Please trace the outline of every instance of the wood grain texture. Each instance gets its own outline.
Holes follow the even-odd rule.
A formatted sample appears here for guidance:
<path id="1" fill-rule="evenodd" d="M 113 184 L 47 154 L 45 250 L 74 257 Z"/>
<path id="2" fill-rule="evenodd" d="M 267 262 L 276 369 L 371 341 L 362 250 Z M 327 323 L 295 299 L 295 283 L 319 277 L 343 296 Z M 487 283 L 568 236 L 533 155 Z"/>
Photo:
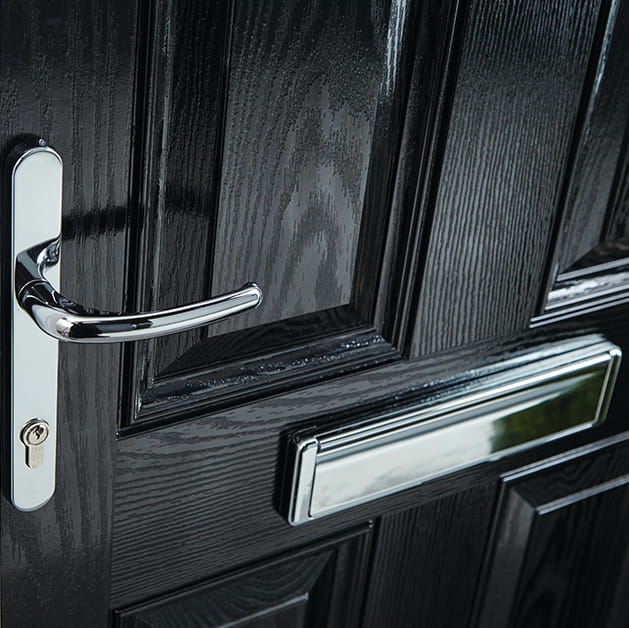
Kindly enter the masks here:
<path id="1" fill-rule="evenodd" d="M 218 187 L 220 182 L 232 9 L 231 0 L 192 4 L 175 0 L 162 3 L 144 2 L 140 4 L 140 43 L 137 54 L 140 73 L 136 87 L 137 108 L 135 124 L 138 130 L 137 149 L 134 155 L 134 187 L 135 221 L 129 258 L 130 310 L 157 310 L 206 299 L 210 296 L 209 276 L 218 208 Z M 204 328 L 147 342 L 127 350 L 143 372 L 137 385 L 142 388 L 171 361 L 207 335 Z M 135 390 L 130 393 L 136 397 L 140 391 Z"/>
<path id="2" fill-rule="evenodd" d="M 161 378 L 144 394 L 140 411 L 128 429 L 142 429 L 150 420 L 151 424 L 178 420 L 191 414 L 230 406 L 264 396 L 275 394 L 300 386 L 307 386 L 334 376 L 338 376 L 367 367 L 375 367 L 399 357 L 399 353 L 381 336 L 371 330 L 341 334 L 327 338 L 308 341 L 307 334 L 301 346 L 284 348 L 280 346 L 261 355 L 244 355 L 234 361 L 217 361 L 217 365 L 201 370 L 190 370 L 176 375 Z M 268 329 L 261 327 L 256 334 L 248 335 L 248 341 L 257 338 L 259 333 L 272 341 L 277 339 L 277 334 L 268 334 Z M 226 334 L 227 343 L 240 333 Z"/>
<path id="3" fill-rule="evenodd" d="M 505 627 L 545 626 L 552 627 L 585 627 L 609 625 L 608 616 L 628 544 L 626 530 L 629 523 L 629 446 L 626 440 L 609 447 L 553 464 L 540 463 L 505 477 L 488 556 L 486 587 L 480 592 L 478 626 Z M 619 628 L 626 626 L 629 616 L 619 617 L 616 612 L 613 625 Z"/>
<path id="4" fill-rule="evenodd" d="M 277 510 L 283 475 L 284 435 L 299 428 L 349 424 L 390 409 L 464 390 L 470 379 L 529 360 L 563 351 L 564 346 L 544 341 L 576 338 L 586 319 L 573 326 L 566 322 L 563 333 L 545 328 L 503 343 L 490 342 L 413 362 L 400 362 L 205 415 L 119 440 L 117 457 L 112 564 L 112 598 L 114 606 L 126 605 L 153 593 L 169 590 L 333 533 L 379 515 L 470 488 L 527 459 L 586 442 L 591 436 L 584 433 L 496 464 L 480 466 L 435 482 L 295 528 L 289 526 Z M 607 423 L 596 430 L 597 438 L 625 428 L 622 407 L 627 400 L 624 390 L 618 389 Z M 628 331 L 604 318 L 591 323 L 594 329 L 606 328 L 610 338 L 623 346 Z"/>
<path id="5" fill-rule="evenodd" d="M 554 280 L 557 274 L 571 269 L 576 262 L 602 241 L 616 239 L 605 234 L 605 227 L 613 210 L 614 178 L 618 161 L 622 159 L 623 141 L 629 120 L 626 103 L 629 99 L 629 64 L 626 53 L 626 34 L 629 30 L 629 10 L 625 2 L 612 2 L 609 12 L 609 18 L 602 40 L 600 55 L 591 80 L 592 87 L 579 136 L 573 168 L 569 174 L 562 227 L 558 236 L 555 266 L 552 271 Z"/>
<path id="6" fill-rule="evenodd" d="M 613 590 L 613 596 L 607 616 L 607 621 L 606 628 L 615 628 L 622 625 L 629 616 L 629 597 L 625 594 L 629 588 L 629 545 L 626 549 L 622 558 L 622 566 L 616 583 L 609 583 Z"/>
<path id="7" fill-rule="evenodd" d="M 406 25 L 399 65 L 399 94 L 391 94 L 389 107 L 385 109 L 387 123 L 377 126 L 379 134 L 388 138 L 388 142 L 376 145 L 370 170 L 367 200 L 374 211 L 366 211 L 363 226 L 386 232 L 386 250 L 390 253 L 379 260 L 373 255 L 372 236 L 361 236 L 355 286 L 354 302 L 372 310 L 375 301 L 374 324 L 392 344 L 406 354 L 414 320 L 418 289 L 418 269 L 424 250 L 423 241 L 429 228 L 426 216 L 429 211 L 432 180 L 438 171 L 441 153 L 446 135 L 452 88 L 455 82 L 458 44 L 464 23 L 464 2 L 448 1 L 444 2 L 412 2 L 404 6 Z M 387 229 L 383 221 L 381 208 L 391 205 L 390 221 Z M 374 293 L 377 298 L 359 299 L 358 295 Z M 393 180 L 391 188 L 382 182 Z"/>
<path id="8" fill-rule="evenodd" d="M 81 2 L 45 3 L 34 1 L 7 2 L 0 5 L 0 149 L 3 155 L 22 133 L 44 137 L 64 158 L 63 252 L 62 291 L 76 301 L 108 310 L 122 308 L 125 271 L 125 226 L 130 162 L 130 135 L 133 107 L 135 12 L 133 4 L 106 1 L 93 5 Z M 81 348 L 62 345 L 60 355 L 56 492 L 48 504 L 33 513 L 18 512 L 6 498 L 9 484 L 7 429 L 3 429 L 3 495 L 0 505 L 2 532 L 2 626 L 107 626 L 109 577 L 105 566 L 109 563 L 113 451 L 118 400 L 120 352 L 117 347 Z M 3 427 L 8 427 L 8 317 L 9 293 L 8 212 L 3 211 L 2 383 L 4 391 Z M 3 209 L 8 208 L 6 186 L 3 191 Z M 31 382 L 34 395 L 40 382 Z"/>
<path id="9" fill-rule="evenodd" d="M 405 343 L 414 285 L 415 249 L 424 205 L 412 201 L 433 165 L 439 117 L 445 111 L 442 95 L 457 18 L 456 3 L 389 3 L 380 1 L 317 5 L 304 10 L 295 2 L 281 6 L 236 5 L 232 23 L 225 119 L 225 149 L 216 231 L 193 224 L 196 239 L 215 238 L 215 243 L 199 247 L 215 250 L 214 262 L 206 266 L 214 278 L 213 291 L 227 290 L 261 273 L 266 295 L 261 309 L 211 327 L 205 340 L 204 333 L 178 335 L 178 339 L 141 344 L 128 350 L 129 367 L 137 376 L 128 379 L 126 426 L 148 421 L 171 421 L 202 406 L 215 408 L 282 391 L 282 386 L 331 377 L 400 356 L 397 346 Z M 179 292 L 192 280 L 189 265 L 175 250 L 187 251 L 189 243 L 175 228 L 163 232 L 176 249 L 155 261 L 150 243 L 165 211 L 155 198 L 156 213 L 143 216 L 144 257 L 138 272 L 151 274 L 150 259 L 159 275 L 167 268 L 168 282 L 179 282 Z M 181 10 L 171 5 L 153 15 L 146 47 L 159 51 L 150 58 L 156 91 L 173 83 L 173 75 L 165 76 L 168 57 L 158 44 L 167 14 Z M 152 147 L 162 134 L 163 109 L 159 99 L 138 115 L 149 117 L 146 144 Z M 136 172 L 154 194 L 161 175 L 144 166 Z M 168 29 L 170 46 L 180 38 L 196 47 L 194 32 L 178 34 Z M 194 219 L 182 211 L 175 219 L 181 223 L 215 219 L 197 212 Z M 204 124 L 202 114 L 182 121 L 193 129 Z M 162 166 L 176 175 L 180 166 L 173 152 L 174 165 Z M 190 98 L 178 83 L 177 102 Z M 207 51 L 200 50 L 194 60 L 200 64 Z M 146 151 L 152 164 L 157 147 Z"/>
<path id="10" fill-rule="evenodd" d="M 223 173 L 212 286 L 216 293 L 227 291 L 247 281 L 257 280 L 265 294 L 263 307 L 212 327 L 212 335 L 343 305 L 350 302 L 357 245 L 378 104 L 388 74 L 396 71 L 386 63 L 395 53 L 386 47 L 390 8 L 388 0 L 334 1 L 306 6 L 296 1 L 272 4 L 238 3 L 235 12 Z"/>
<path id="11" fill-rule="evenodd" d="M 137 171 L 144 214 L 139 232 L 144 253 L 136 272 L 146 276 L 140 287 L 145 307 L 162 307 L 202 299 L 212 293 L 229 291 L 255 278 L 265 289 L 264 308 L 212 328 L 208 333 L 220 343 L 226 331 L 294 318 L 296 314 L 314 313 L 349 303 L 376 111 L 387 68 L 387 40 L 388 3 L 374 1 L 372 10 L 363 11 L 365 3 L 323 5 L 305 10 L 294 2 L 280 7 L 239 4 L 234 16 L 228 2 L 189 9 L 185 4 L 175 2 L 149 10 L 147 105 L 138 115 L 145 119 L 145 152 L 139 157 L 143 164 Z M 129 350 L 131 367 L 140 373 L 128 392 L 132 421 L 140 411 L 146 417 L 144 394 L 173 362 L 189 371 L 200 361 L 184 356 L 186 348 L 202 358 L 201 367 L 214 360 L 213 342 L 199 343 L 209 331 L 205 329 L 145 344 Z M 255 334 L 231 343 L 234 348 L 255 343 Z M 189 389 L 184 382 L 172 382 L 184 399 Z M 304 319 L 306 338 L 316 328 Z M 292 344 L 305 342 L 298 332 Z M 211 378 L 203 388 L 212 393 Z M 227 159 L 223 169 L 223 140 Z M 327 333 L 340 331 L 333 324 Z M 266 328 L 270 337 L 278 332 Z"/>
<path id="12" fill-rule="evenodd" d="M 526 328 L 536 306 L 564 168 L 568 156 L 599 17 L 599 0 L 575 3 L 538 1 L 530 2 L 474 2 L 470 4 L 446 146 L 435 204 L 432 232 L 426 256 L 412 354 L 428 353 Z"/>
<path id="13" fill-rule="evenodd" d="M 241 571 L 152 602 L 116 612 L 117 624 L 121 628 L 209 628 L 223 626 L 249 626 L 257 628 L 296 628 L 300 626 L 336 626 L 343 628 L 358 625 L 365 589 L 366 573 L 365 564 L 369 554 L 371 539 L 371 528 L 364 528 L 316 546 L 247 570 Z"/>
<path id="14" fill-rule="evenodd" d="M 466 626 L 471 612 L 477 579 L 482 563 L 485 541 L 491 521 L 497 484 L 492 481 L 461 493 L 428 503 L 421 507 L 381 517 L 364 620 L 364 627 L 405 628 L 411 626 Z"/>
<path id="15" fill-rule="evenodd" d="M 550 321 L 626 301 L 628 297 L 626 273 L 629 250 L 626 237 L 627 191 L 629 120 L 626 103 L 629 98 L 629 62 L 625 50 L 626 34 L 629 30 L 629 7 L 623 2 L 611 2 L 609 18 L 601 37 L 601 52 L 591 80 L 592 86 L 575 149 L 574 164 L 566 181 L 565 202 L 555 242 L 546 290 L 540 299 L 542 313 L 534 319 L 534 324 L 545 324 Z"/>
<path id="16" fill-rule="evenodd" d="M 620 241 L 626 247 L 629 242 L 629 115 L 627 115 L 626 125 L 624 137 L 624 143 L 621 152 L 621 158 L 618 163 L 615 176 L 614 187 L 614 192 L 611 210 L 608 215 L 609 217 L 605 237 L 606 241 Z M 629 76 L 627 82 L 627 94 L 625 100 L 629 99 Z M 629 73 L 629 62 L 627 62 L 627 76 Z M 629 24 L 629 17 L 627 21 Z"/>
<path id="17" fill-rule="evenodd" d="M 1 620 L 7 626 L 107 626 L 113 607 L 168 623 L 180 621 L 182 604 L 199 623 L 231 617 L 245 625 L 336 625 L 360 622 L 366 578 L 373 566 L 372 595 L 383 601 L 391 590 L 411 605 L 411 587 L 391 580 L 395 561 L 419 576 L 436 601 L 434 616 L 465 615 L 471 589 L 447 606 L 447 589 L 465 586 L 451 562 L 466 554 L 472 573 L 490 512 L 473 509 L 473 502 L 486 504 L 500 474 L 578 446 L 589 460 L 598 458 L 593 439 L 626 440 L 629 387 L 619 384 L 605 425 L 497 462 L 483 465 L 293 529 L 278 513 L 287 433 L 306 427 L 345 425 L 387 411 L 465 391 L 476 378 L 562 351 L 561 341 L 578 343 L 596 333 L 629 348 L 629 308 L 624 307 L 530 331 L 519 330 L 538 291 L 546 244 L 580 105 L 608 2 L 484 2 L 357 1 L 261 3 L 106 2 L 96 4 L 9 0 L 0 6 L 0 101 L 3 113 L 0 152 L 27 131 L 43 135 L 66 157 L 63 291 L 77 301 L 111 310 L 212 292 L 253 270 L 280 271 L 288 302 L 277 287 L 271 294 L 270 339 L 260 317 L 217 329 L 215 346 L 201 334 L 129 348 L 72 346 L 62 347 L 58 486 L 54 500 L 28 516 L 1 499 L 2 553 Z M 560 520 L 546 519 L 550 531 L 571 529 L 555 564 L 598 569 L 607 556 L 569 551 L 587 528 L 593 548 L 626 527 L 626 496 L 613 487 L 558 510 Z M 617 578 L 577 600 L 569 612 L 583 615 L 607 605 L 613 628 L 626 616 L 627 567 L 617 568 Z M 585 481 L 608 488 L 586 470 L 559 474 L 557 482 L 530 483 L 533 497 L 548 500 L 544 486 L 573 497 Z M 116 440 L 116 416 L 135 413 L 143 397 L 156 405 L 154 424 L 136 425 Z M 445 351 L 384 364 L 405 340 L 419 298 L 421 307 L 414 351 Z M 369 533 L 342 539 L 338 535 L 383 516 L 383 548 L 371 564 Z M 540 561 L 525 574 L 530 585 L 516 603 L 532 617 L 545 582 L 529 577 Z M 8 361 L 8 263 L 2 266 L 2 365 Z M 534 557 L 551 553 L 554 547 L 536 527 L 529 536 Z M 291 315 L 347 300 L 347 310 L 331 306 L 304 326 Z M 394 542 L 399 531 L 424 561 L 414 564 Z M 434 282 L 418 294 L 421 277 L 414 275 L 426 257 Z M 203 388 L 237 390 L 212 406 Z M 455 512 L 474 524 L 447 543 L 457 530 Z M 263 396 L 246 396 L 270 373 Z M 0 230 L 3 259 L 7 261 L 7 224 Z M 298 570 L 300 548 L 316 548 Z M 396 610 L 370 607 L 372 612 L 396 619 Z M 422 248 L 434 223 L 435 233 L 428 251 Z M 629 363 L 622 367 L 619 382 L 628 380 Z M 419 610 L 432 626 L 430 605 Z M 578 578 L 560 586 L 581 590 Z M 138 391 L 129 375 L 140 371 Z M 275 609 L 270 598 L 286 591 Z M 3 410 L 8 411 L 4 369 Z M 617 565 L 628 555 L 618 546 Z M 199 277 L 189 259 L 204 267 Z"/>

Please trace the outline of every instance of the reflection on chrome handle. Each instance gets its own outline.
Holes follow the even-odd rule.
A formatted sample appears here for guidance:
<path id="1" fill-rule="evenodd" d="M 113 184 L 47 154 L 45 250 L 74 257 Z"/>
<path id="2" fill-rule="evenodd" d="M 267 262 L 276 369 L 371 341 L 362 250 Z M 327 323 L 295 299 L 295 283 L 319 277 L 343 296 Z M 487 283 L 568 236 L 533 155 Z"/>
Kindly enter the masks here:
<path id="1" fill-rule="evenodd" d="M 55 290 L 60 274 L 59 237 L 61 222 L 63 163 L 60 155 L 43 140 L 17 145 L 6 160 L 11 167 L 11 258 L 13 262 L 12 284 L 10 361 L 11 365 L 11 475 L 10 484 L 11 500 L 17 509 L 28 513 L 42 506 L 54 495 L 56 468 L 59 343 L 50 339 L 81 343 L 110 343 L 145 339 L 187 330 L 220 320 L 258 305 L 262 297 L 260 288 L 254 284 L 247 284 L 237 291 L 207 300 L 162 311 L 121 314 L 97 311 L 78 305 Z M 31 462 L 32 444 L 25 442 L 23 435 L 34 419 L 46 427 L 45 446 L 42 442 L 37 466 Z"/>
<path id="2" fill-rule="evenodd" d="M 45 269 L 56 264 L 58 260 L 59 240 L 55 239 L 18 254 L 16 261 L 16 275 L 15 280 L 16 296 L 20 305 L 44 332 L 59 340 L 82 343 L 107 343 L 140 340 L 188 330 L 214 322 L 259 305 L 262 299 L 261 289 L 254 283 L 248 283 L 238 290 L 203 301 L 160 311 L 129 314 L 117 314 L 89 309 L 79 305 L 60 294 L 44 276 Z"/>

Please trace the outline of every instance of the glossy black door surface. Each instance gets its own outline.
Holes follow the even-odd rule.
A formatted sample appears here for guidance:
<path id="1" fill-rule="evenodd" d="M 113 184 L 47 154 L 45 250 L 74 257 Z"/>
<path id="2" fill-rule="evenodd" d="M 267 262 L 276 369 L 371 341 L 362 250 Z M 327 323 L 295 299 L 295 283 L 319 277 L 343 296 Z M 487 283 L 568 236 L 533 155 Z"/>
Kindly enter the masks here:
<path id="1" fill-rule="evenodd" d="M 17 512 L 7 495 L 7 444 L 2 450 L 0 608 L 3 626 L 627 626 L 629 610 L 623 594 L 629 580 L 627 524 L 627 370 L 622 366 L 607 420 L 597 427 L 292 528 L 282 513 L 287 441 L 299 429 L 346 426 L 462 389 L 480 377 L 561 354 L 566 346 L 604 337 L 629 353 L 628 301 L 629 122 L 629 3 L 621 0 L 385 0 L 160 2 L 7 0 L 0 5 L 0 138 L 3 160 L 20 139 L 43 137 L 65 158 L 61 290 L 74 301 L 109 311 L 155 310 L 200 300 L 256 280 L 266 296 L 261 307 L 210 327 L 127 345 L 61 345 L 57 487 L 52 501 L 32 513 Z M 3 178 L 2 351 L 4 406 L 7 415 L 10 322 L 9 187 Z"/>

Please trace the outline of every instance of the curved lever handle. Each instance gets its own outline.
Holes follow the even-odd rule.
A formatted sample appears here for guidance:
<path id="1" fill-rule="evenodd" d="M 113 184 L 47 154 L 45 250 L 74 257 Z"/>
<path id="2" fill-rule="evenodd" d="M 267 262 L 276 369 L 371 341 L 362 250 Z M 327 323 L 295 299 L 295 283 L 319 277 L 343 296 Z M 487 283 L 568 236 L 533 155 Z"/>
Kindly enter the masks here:
<path id="1" fill-rule="evenodd" d="M 58 340 L 81 343 L 109 343 L 140 340 L 188 330 L 214 322 L 259 305 L 262 299 L 261 289 L 254 283 L 248 283 L 238 290 L 203 301 L 160 311 L 125 314 L 102 312 L 81 306 L 60 294 L 44 276 L 45 269 L 56 264 L 59 258 L 59 240 L 55 239 L 18 254 L 16 261 L 15 289 L 18 302 L 44 332 Z"/>
<path id="2" fill-rule="evenodd" d="M 61 224 L 63 165 L 60 155 L 40 139 L 37 143 L 18 144 L 6 160 L 11 166 L 11 258 L 13 262 L 12 283 L 10 363 L 11 367 L 11 434 L 9 439 L 11 455 L 11 500 L 17 509 L 28 512 L 43 506 L 53 496 L 55 485 L 59 344 L 40 332 L 33 322 L 46 334 L 58 340 L 82 343 L 109 343 L 145 339 L 199 327 L 256 306 L 261 302 L 262 292 L 256 284 L 247 284 L 239 290 L 204 301 L 158 312 L 119 314 L 98 311 L 78 305 L 57 292 L 54 287 L 59 275 L 59 236 Z M 38 440 L 30 441 L 26 434 L 35 435 Z M 33 381 L 37 391 L 33 395 Z"/>

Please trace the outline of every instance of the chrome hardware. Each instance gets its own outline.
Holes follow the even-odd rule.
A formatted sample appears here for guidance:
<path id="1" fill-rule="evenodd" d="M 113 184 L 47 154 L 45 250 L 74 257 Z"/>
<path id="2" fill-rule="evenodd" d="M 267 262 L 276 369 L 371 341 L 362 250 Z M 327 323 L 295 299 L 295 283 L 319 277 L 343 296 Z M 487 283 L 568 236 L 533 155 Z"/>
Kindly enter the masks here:
<path id="1" fill-rule="evenodd" d="M 412 408 L 402 413 L 379 417 L 349 428 L 317 433 L 301 432 L 292 438 L 289 454 L 290 468 L 286 513 L 289 523 L 295 525 L 418 485 L 428 480 L 481 463 L 493 460 L 591 427 L 604 421 L 622 351 L 610 342 L 600 341 L 585 347 L 568 350 L 557 356 L 478 381 L 462 396 Z"/>
<path id="2" fill-rule="evenodd" d="M 50 433 L 49 425 L 45 421 L 38 419 L 33 419 L 26 424 L 20 435 L 22 441 L 26 449 L 26 465 L 32 469 L 36 469 L 42 466 L 44 461 L 44 445 Z"/>
<path id="3" fill-rule="evenodd" d="M 131 314 L 111 314 L 88 309 L 75 303 L 58 293 L 44 275 L 45 270 L 57 264 L 59 259 L 59 238 L 44 243 L 18 254 L 16 262 L 16 295 L 20 305 L 44 332 L 58 340 L 80 343 L 112 343 L 145 339 L 188 330 L 217 321 L 259 305 L 263 296 L 260 289 L 255 283 L 248 283 L 238 290 L 203 301 L 160 311 Z"/>
<path id="4" fill-rule="evenodd" d="M 59 284 L 62 183 L 62 159 L 56 151 L 40 140 L 36 146 L 22 147 L 12 153 L 12 258 L 14 262 L 12 277 L 13 304 L 12 309 L 12 464 L 11 500 L 18 509 L 28 511 L 42 507 L 54 493 L 55 473 L 58 340 L 80 343 L 109 343 L 147 339 L 200 327 L 255 307 L 262 301 L 262 292 L 256 284 L 250 283 L 236 291 L 196 303 L 160 311 L 125 314 L 102 312 L 79 305 L 57 292 L 54 286 Z M 30 444 L 25 458 L 22 428 L 29 417 L 39 417 L 48 427 L 45 458 L 38 444 Z M 26 383 L 37 382 L 37 394 L 33 395 Z"/>

